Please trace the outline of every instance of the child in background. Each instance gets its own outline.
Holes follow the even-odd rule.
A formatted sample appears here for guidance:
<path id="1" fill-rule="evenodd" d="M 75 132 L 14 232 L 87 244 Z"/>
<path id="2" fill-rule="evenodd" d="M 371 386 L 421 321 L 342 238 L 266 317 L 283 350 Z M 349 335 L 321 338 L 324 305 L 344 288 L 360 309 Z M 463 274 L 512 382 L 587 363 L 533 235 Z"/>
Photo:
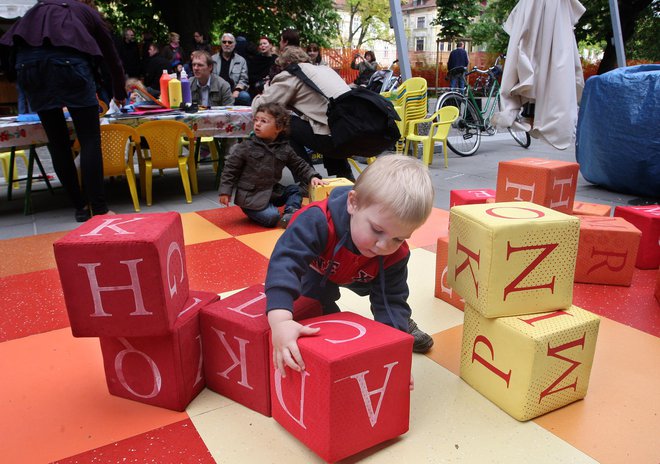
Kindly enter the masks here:
<path id="1" fill-rule="evenodd" d="M 364 170 L 353 187 L 340 187 L 333 189 L 328 199 L 310 204 L 298 213 L 278 241 L 270 258 L 265 285 L 268 318 L 272 333 L 274 366 L 285 376 L 285 365 L 297 371 L 305 370 L 296 340 L 301 336 L 315 334 L 319 329 L 306 328 L 292 319 L 293 302 L 301 295 L 320 301 L 325 314 L 338 312 L 339 286 L 345 287 L 362 296 L 369 295 L 374 320 L 410 333 L 414 338 L 413 351 L 425 353 L 433 346 L 433 339 L 418 328 L 411 318 L 411 309 L 408 304 L 407 265 L 410 253 L 406 240 L 427 220 L 433 206 L 434 191 L 427 168 L 415 158 L 393 155 L 380 157 Z"/>
<path id="2" fill-rule="evenodd" d="M 236 191 L 234 202 L 251 220 L 266 227 L 275 227 L 278 223 L 285 228 L 292 216 L 301 207 L 302 197 L 298 184 L 285 187 L 279 184 L 284 167 L 288 167 L 295 176 L 315 186 L 325 184 L 320 175 L 305 161 L 298 156 L 289 145 L 286 136 L 289 124 L 289 112 L 281 104 L 269 103 L 258 106 L 253 119 L 255 133 L 247 140 L 234 146 L 226 160 L 222 174 L 219 192 L 219 202 L 227 207 L 234 187 Z M 277 206 L 285 206 L 281 219 Z"/>

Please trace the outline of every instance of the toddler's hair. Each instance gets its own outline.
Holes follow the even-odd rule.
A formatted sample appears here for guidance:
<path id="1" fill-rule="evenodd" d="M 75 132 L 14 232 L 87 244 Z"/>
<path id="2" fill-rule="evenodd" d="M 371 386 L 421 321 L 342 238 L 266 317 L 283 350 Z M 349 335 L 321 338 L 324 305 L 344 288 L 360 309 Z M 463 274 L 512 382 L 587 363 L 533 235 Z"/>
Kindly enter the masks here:
<path id="1" fill-rule="evenodd" d="M 259 112 L 263 112 L 268 114 L 274 117 L 276 126 L 279 130 L 280 128 L 284 134 L 288 134 L 289 130 L 290 118 L 290 112 L 282 105 L 279 103 L 271 102 L 259 105 L 254 113 L 255 115 Z"/>
<path id="2" fill-rule="evenodd" d="M 400 155 L 381 155 L 359 175 L 354 187 L 358 208 L 368 207 L 375 204 L 399 218 L 403 223 L 417 226 L 421 226 L 426 220 L 430 214 L 433 206 L 434 190 L 427 167 L 421 162 L 414 158 Z"/>

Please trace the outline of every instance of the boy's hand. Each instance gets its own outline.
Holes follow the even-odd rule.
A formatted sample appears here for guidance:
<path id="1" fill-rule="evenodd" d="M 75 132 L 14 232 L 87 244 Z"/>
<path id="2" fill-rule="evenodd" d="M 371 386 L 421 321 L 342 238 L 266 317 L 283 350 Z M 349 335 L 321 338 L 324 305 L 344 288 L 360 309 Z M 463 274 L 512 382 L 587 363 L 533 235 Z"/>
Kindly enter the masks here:
<path id="1" fill-rule="evenodd" d="M 301 336 L 312 335 L 318 332 L 320 328 L 311 328 L 303 326 L 297 322 L 293 321 L 293 316 L 290 311 L 282 309 L 283 310 L 272 310 L 268 312 L 268 318 L 272 333 L 273 353 L 273 361 L 276 369 L 280 371 L 282 377 L 286 377 L 285 366 L 287 366 L 298 372 L 304 370 L 305 366 L 297 344 L 297 339 Z"/>
<path id="2" fill-rule="evenodd" d="M 310 182 L 312 186 L 315 186 L 328 185 L 328 182 L 325 180 L 315 177 L 313 177 Z"/>
<path id="3" fill-rule="evenodd" d="M 229 204 L 229 196 L 227 195 L 220 195 L 219 197 L 219 201 L 221 205 L 228 206 Z"/>

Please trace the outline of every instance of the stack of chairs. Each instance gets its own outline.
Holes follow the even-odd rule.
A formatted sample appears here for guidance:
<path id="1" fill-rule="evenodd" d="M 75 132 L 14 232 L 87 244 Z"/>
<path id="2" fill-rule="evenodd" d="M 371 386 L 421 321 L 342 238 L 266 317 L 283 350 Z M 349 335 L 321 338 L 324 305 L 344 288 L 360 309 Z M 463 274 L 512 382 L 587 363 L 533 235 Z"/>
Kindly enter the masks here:
<path id="1" fill-rule="evenodd" d="M 421 119 L 427 117 L 428 105 L 427 82 L 424 78 L 418 77 L 413 77 L 404 81 L 400 87 L 395 90 L 381 94 L 392 102 L 401 120 L 397 122 L 401 134 L 401 138 L 397 143 L 397 152 L 403 152 L 405 141 L 405 136 L 408 132 L 408 125 L 411 120 Z"/>

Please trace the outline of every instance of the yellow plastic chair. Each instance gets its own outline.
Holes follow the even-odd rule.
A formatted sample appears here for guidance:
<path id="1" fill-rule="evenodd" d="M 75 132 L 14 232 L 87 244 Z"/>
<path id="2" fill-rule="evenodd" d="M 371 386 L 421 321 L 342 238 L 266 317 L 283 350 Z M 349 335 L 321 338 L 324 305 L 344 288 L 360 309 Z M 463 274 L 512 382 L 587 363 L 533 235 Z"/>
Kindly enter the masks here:
<path id="1" fill-rule="evenodd" d="M 395 109 L 401 120 L 396 122 L 402 137 L 397 144 L 397 152 L 403 151 L 404 146 L 405 136 L 408 132 L 408 121 L 425 117 L 427 113 L 428 102 L 427 93 L 427 82 L 424 78 L 418 77 L 415 77 L 405 80 L 400 87 L 394 91 L 381 93 L 382 95 L 392 101 Z"/>
<path id="2" fill-rule="evenodd" d="M 353 158 L 347 158 L 347 159 L 353 166 L 357 171 L 360 175 L 361 174 L 363 170 Z M 375 155 L 374 157 L 368 157 L 367 160 L 367 165 L 369 165 L 373 163 L 376 159 Z"/>
<path id="3" fill-rule="evenodd" d="M 404 152 L 407 156 L 411 144 L 413 147 L 413 155 L 416 156 L 417 152 L 418 143 L 421 142 L 423 146 L 423 153 L 422 157 L 423 161 L 428 167 L 432 162 L 435 142 L 442 142 L 445 165 L 446 169 L 448 165 L 447 138 L 452 123 L 457 119 L 459 113 L 459 109 L 453 106 L 447 106 L 440 109 L 432 115 L 426 118 L 418 119 L 409 121 L 409 130 L 405 137 L 406 140 Z M 426 123 L 432 123 L 428 134 L 419 134 L 420 125 Z"/>
<path id="4" fill-rule="evenodd" d="M 152 169 L 178 168 L 181 176 L 187 203 L 192 203 L 191 186 L 193 195 L 198 193 L 197 179 L 194 156 L 195 136 L 187 125 L 181 122 L 168 120 L 158 120 L 146 122 L 137 127 L 138 134 L 145 139 L 148 145 L 148 149 L 142 151 L 142 155 L 140 159 L 140 172 L 144 179 L 141 183 L 142 191 L 146 196 L 148 206 L 152 205 Z M 183 137 L 188 138 L 188 156 L 183 155 Z"/>
<path id="5" fill-rule="evenodd" d="M 134 167 L 134 153 L 137 149 L 139 158 L 140 149 L 139 147 L 140 137 L 135 129 L 129 126 L 120 124 L 108 124 L 101 126 L 101 140 L 103 159 L 103 169 L 104 177 L 115 176 L 126 176 L 135 211 L 140 212 L 139 201 L 136 186 Z"/>
<path id="6" fill-rule="evenodd" d="M 10 167 L 9 165 L 11 156 L 11 152 L 2 152 L 0 155 L 0 162 L 2 166 L 4 174 L 5 179 L 8 184 L 10 183 L 9 175 Z M 18 178 L 16 161 L 19 157 L 23 159 L 27 170 L 28 165 L 28 161 L 26 156 L 24 150 L 16 150 L 15 153 L 14 164 L 13 177 L 12 181 Z M 21 186 L 18 181 L 13 181 L 13 189 L 17 189 Z"/>

